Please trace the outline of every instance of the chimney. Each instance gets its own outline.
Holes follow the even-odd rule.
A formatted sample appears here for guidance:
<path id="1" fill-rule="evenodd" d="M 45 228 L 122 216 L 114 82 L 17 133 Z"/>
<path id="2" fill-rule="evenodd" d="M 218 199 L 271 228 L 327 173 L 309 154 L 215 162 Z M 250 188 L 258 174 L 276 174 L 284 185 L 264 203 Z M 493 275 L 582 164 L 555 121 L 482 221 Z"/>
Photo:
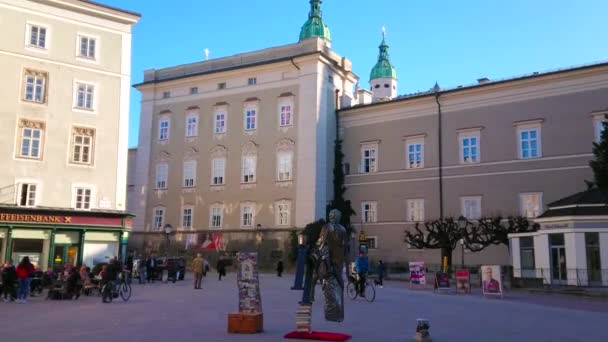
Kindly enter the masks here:
<path id="1" fill-rule="evenodd" d="M 490 81 L 490 79 L 486 77 L 481 78 L 477 79 L 478 84 L 482 84 L 489 83 Z"/>

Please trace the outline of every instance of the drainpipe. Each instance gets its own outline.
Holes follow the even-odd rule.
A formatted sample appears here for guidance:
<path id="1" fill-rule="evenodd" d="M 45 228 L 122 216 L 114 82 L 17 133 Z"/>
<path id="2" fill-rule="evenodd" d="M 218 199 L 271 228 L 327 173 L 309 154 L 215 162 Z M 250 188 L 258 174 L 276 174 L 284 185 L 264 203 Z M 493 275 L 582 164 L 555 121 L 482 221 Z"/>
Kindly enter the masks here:
<path id="1" fill-rule="evenodd" d="M 438 108 L 438 148 L 439 186 L 439 206 L 440 218 L 442 221 L 444 217 L 443 184 L 443 173 L 442 150 L 443 149 L 442 142 L 442 107 L 439 98 L 441 95 L 439 86 L 436 83 L 435 90 L 435 100 L 437 104 Z"/>

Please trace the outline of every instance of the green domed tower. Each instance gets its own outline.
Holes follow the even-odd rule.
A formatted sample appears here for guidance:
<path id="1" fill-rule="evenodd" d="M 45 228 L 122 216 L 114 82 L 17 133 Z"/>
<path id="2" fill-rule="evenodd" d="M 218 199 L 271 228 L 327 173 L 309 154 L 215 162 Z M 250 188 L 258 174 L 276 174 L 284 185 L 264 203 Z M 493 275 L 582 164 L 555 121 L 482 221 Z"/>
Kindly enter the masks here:
<path id="1" fill-rule="evenodd" d="M 397 75 L 395 67 L 390 63 L 388 51 L 389 47 L 386 43 L 385 34 L 385 30 L 383 27 L 382 41 L 379 47 L 379 54 L 377 63 L 372 69 L 370 76 L 370 82 L 371 90 L 374 94 L 374 97 L 378 99 L 383 98 L 387 98 L 391 99 L 397 97 Z"/>
<path id="2" fill-rule="evenodd" d="M 309 13 L 308 19 L 302 27 L 300 34 L 300 41 L 309 38 L 315 37 L 319 37 L 329 42 L 331 41 L 330 32 L 328 26 L 324 22 L 322 18 L 321 6 L 322 0 L 310 0 L 311 9 Z"/>

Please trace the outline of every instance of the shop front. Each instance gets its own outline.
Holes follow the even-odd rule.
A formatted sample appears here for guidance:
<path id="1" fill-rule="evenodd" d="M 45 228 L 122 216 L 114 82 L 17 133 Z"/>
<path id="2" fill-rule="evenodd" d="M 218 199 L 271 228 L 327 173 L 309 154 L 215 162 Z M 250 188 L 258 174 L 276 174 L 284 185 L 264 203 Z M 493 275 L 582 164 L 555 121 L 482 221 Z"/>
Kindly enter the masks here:
<path id="1" fill-rule="evenodd" d="M 15 264 L 27 256 L 32 263 L 44 270 L 51 268 L 56 271 L 67 265 L 76 266 L 84 263 L 90 266 L 107 261 L 113 257 L 121 257 L 124 253 L 128 235 L 131 228 L 132 216 L 122 212 L 80 211 L 9 207 L 0 207 L 0 261 L 4 261 L 10 258 Z"/>

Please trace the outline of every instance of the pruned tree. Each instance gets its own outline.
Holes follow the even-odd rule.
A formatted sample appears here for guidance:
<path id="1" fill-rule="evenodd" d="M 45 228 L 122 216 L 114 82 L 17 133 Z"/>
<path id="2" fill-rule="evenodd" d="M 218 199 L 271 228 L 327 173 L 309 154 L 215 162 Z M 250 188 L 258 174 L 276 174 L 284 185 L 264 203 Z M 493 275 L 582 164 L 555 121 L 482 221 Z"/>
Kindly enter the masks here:
<path id="1" fill-rule="evenodd" d="M 608 121 L 602 122 L 603 128 L 599 142 L 593 144 L 593 149 L 594 159 L 589 162 L 590 167 L 592 168 L 594 175 L 594 183 L 603 193 L 608 193 Z M 608 120 L 608 115 L 605 116 Z"/>
<path id="2" fill-rule="evenodd" d="M 423 249 L 441 249 L 441 263 L 446 256 L 447 258 L 448 269 L 452 264 L 452 253 L 462 236 L 461 229 L 457 220 L 450 218 L 445 218 L 436 220 L 424 222 L 424 229 L 421 229 L 419 222 L 415 224 L 414 232 L 407 230 L 405 232 L 405 242 L 416 248 Z"/>
<path id="3" fill-rule="evenodd" d="M 488 217 L 479 219 L 475 224 L 462 217 L 459 219 L 462 237 L 467 248 L 474 252 L 478 252 L 492 245 L 502 245 L 509 246 L 508 234 L 532 232 L 538 230 L 539 225 L 531 222 L 526 218 L 521 216 L 509 217 L 506 220 L 499 216 L 497 217 Z"/>

